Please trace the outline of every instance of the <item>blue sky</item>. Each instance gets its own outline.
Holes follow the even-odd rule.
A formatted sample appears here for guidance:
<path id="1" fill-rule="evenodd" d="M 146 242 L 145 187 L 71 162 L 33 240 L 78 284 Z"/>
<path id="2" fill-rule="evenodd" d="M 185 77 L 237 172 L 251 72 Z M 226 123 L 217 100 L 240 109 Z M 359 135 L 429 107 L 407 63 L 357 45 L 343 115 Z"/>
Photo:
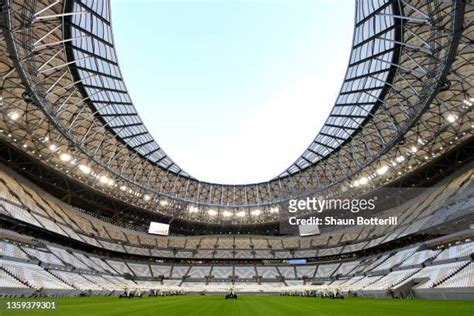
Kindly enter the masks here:
<path id="1" fill-rule="evenodd" d="M 265 181 L 278 175 L 298 157 L 310 143 L 324 122 L 336 98 L 344 76 L 349 56 L 352 37 L 354 2 L 347 0 L 206 0 L 112 0 L 112 14 L 115 42 L 122 71 L 128 90 L 141 117 L 154 137 L 169 156 L 191 175 L 201 180 L 233 184 Z"/>

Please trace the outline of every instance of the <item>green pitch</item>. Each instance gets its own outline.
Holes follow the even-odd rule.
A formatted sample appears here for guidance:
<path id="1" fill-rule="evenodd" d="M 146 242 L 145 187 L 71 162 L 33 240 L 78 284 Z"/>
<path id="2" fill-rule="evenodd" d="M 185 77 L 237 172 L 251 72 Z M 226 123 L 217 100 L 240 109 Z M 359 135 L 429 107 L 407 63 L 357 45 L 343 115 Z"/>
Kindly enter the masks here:
<path id="1" fill-rule="evenodd" d="M 237 300 L 226 300 L 220 296 L 176 296 L 170 297 L 120 299 L 113 297 L 74 298 L 52 299 L 40 299 L 46 301 L 56 301 L 57 311 L 6 311 L 6 301 L 20 301 L 16 299 L 0 299 L 1 308 L 0 315 L 19 315 L 81 316 L 85 315 L 91 316 L 125 315 L 129 316 L 142 315 L 165 316 L 212 315 L 221 316 L 245 315 L 254 316 L 263 315 L 276 316 L 319 315 L 323 316 L 342 315 L 360 316 L 379 315 L 425 315 L 434 316 L 439 315 L 462 316 L 474 316 L 474 301 L 416 300 L 399 300 L 352 298 L 341 300 L 336 300 L 316 298 L 268 296 L 251 296 L 241 297 Z M 21 301 L 30 301 L 34 299 L 22 299 Z"/>

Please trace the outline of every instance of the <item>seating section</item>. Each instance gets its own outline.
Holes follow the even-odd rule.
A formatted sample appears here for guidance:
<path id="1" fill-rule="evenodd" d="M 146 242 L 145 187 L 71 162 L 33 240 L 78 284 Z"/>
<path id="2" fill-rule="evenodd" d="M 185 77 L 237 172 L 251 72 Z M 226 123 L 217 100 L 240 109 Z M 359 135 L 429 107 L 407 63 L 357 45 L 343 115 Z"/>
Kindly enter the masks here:
<path id="1" fill-rule="evenodd" d="M 344 286 L 348 281 L 348 279 L 341 279 L 339 280 L 335 280 L 331 282 L 326 283 L 325 286 L 328 290 L 339 290 L 344 287 Z"/>
<path id="2" fill-rule="evenodd" d="M 239 236 L 223 236 L 155 237 L 140 231 L 136 231 L 110 223 L 110 219 L 103 218 L 99 219 L 85 211 L 59 201 L 41 189 L 0 164 L 0 213 L 30 224 L 76 240 L 83 241 L 95 246 L 114 251 L 139 255 L 169 258 L 250 259 L 279 259 L 323 257 L 363 250 L 416 232 L 427 223 L 439 223 L 433 214 L 446 213 L 452 217 L 457 214 L 451 209 L 460 208 L 468 211 L 468 206 L 472 201 L 472 171 L 453 176 L 437 187 L 429 190 L 402 205 L 381 213 L 378 217 L 398 216 L 399 224 L 396 228 L 377 226 L 352 227 L 342 228 L 328 234 L 313 237 L 297 238 L 293 237 Z M 403 264 L 410 256 L 395 255 L 377 269 L 389 269 L 398 265 L 407 266 L 420 264 L 425 260 L 424 255 L 431 255 L 427 252 Z M 471 242 L 469 246 L 452 249 L 450 253 L 442 252 L 437 260 L 442 260 L 467 256 L 473 251 Z"/>
<path id="3" fill-rule="evenodd" d="M 128 274 L 133 275 L 133 273 L 128 267 L 126 263 L 122 261 L 108 260 L 106 260 L 109 265 L 116 271 L 121 274 Z"/>
<path id="4" fill-rule="evenodd" d="M 112 259 L 104 260 L 67 249 L 49 245 L 45 248 L 37 249 L 22 244 L 18 245 L 8 242 L 3 243 L 14 245 L 15 253 L 22 249 L 33 259 L 54 265 L 62 265 L 64 260 L 81 260 L 81 264 L 68 262 L 71 267 L 83 266 L 93 266 L 94 274 L 86 273 L 84 269 L 70 271 L 60 270 L 52 266 L 42 266 L 27 262 L 28 259 L 6 256 L 0 260 L 0 283 L 5 288 L 41 289 L 95 291 L 121 291 L 125 289 L 142 289 L 172 288 L 193 291 L 211 290 L 221 291 L 232 287 L 247 291 L 282 291 L 289 288 L 301 289 L 305 287 L 322 290 L 363 291 L 367 293 L 371 291 L 384 291 L 406 284 L 411 284 L 414 289 L 472 287 L 474 282 L 473 275 L 473 263 L 469 260 L 460 260 L 453 262 L 434 262 L 426 267 L 418 266 L 414 268 L 409 268 L 435 255 L 440 251 L 424 250 L 414 253 L 410 247 L 413 260 L 409 261 L 408 268 L 404 267 L 395 268 L 395 271 L 388 272 L 384 269 L 372 272 L 381 275 L 356 275 L 364 272 L 364 268 L 382 259 L 386 261 L 392 258 L 390 266 L 408 256 L 405 249 L 387 258 L 386 254 L 379 257 L 336 263 L 296 265 L 222 265 L 150 264 Z M 312 285 L 314 279 L 324 280 L 321 285 Z M 140 277 L 135 280 L 125 279 L 131 277 Z M 361 272 L 353 272 L 362 266 Z"/>
<path id="5" fill-rule="evenodd" d="M 184 237 L 177 237 L 175 238 L 169 239 L 168 243 L 168 247 L 173 248 L 184 248 L 186 243 L 186 238 Z"/>
<path id="6" fill-rule="evenodd" d="M 174 252 L 169 250 L 159 249 L 150 249 L 150 253 L 152 256 L 161 257 L 173 257 Z"/>
<path id="7" fill-rule="evenodd" d="M 136 283 L 136 287 L 140 289 L 141 290 L 147 290 L 154 289 L 154 290 L 162 288 L 161 282 L 157 281 L 138 280 L 136 280 L 135 283 Z"/>
<path id="8" fill-rule="evenodd" d="M 344 276 L 349 274 L 361 263 L 358 261 L 353 261 L 351 262 L 345 262 L 340 265 L 338 269 L 334 274 L 335 275 L 342 275 Z"/>
<path id="9" fill-rule="evenodd" d="M 305 278 L 303 277 L 311 278 L 313 277 L 315 273 L 316 267 L 315 265 L 304 265 L 300 266 L 296 266 L 296 271 L 298 279 L 299 278 Z"/>
<path id="10" fill-rule="evenodd" d="M 133 272 L 136 276 L 145 277 L 150 277 L 152 276 L 151 271 L 148 265 L 146 264 L 132 263 L 128 263 L 128 266 Z"/>
<path id="11" fill-rule="evenodd" d="M 235 253 L 234 258 L 238 259 L 249 258 L 254 258 L 254 252 L 249 250 L 235 250 Z"/>
<path id="12" fill-rule="evenodd" d="M 341 252 L 343 248 L 341 245 L 340 247 L 336 247 L 326 248 L 320 249 L 318 253 L 318 256 L 328 256 L 335 255 L 341 253 Z"/>
<path id="13" fill-rule="evenodd" d="M 204 290 L 202 289 L 207 289 L 208 287 L 205 282 L 183 282 L 180 286 L 180 288 L 186 291 L 197 292 Z"/>
<path id="14" fill-rule="evenodd" d="M 318 278 L 327 278 L 331 276 L 336 270 L 339 266 L 341 264 L 337 263 L 335 264 L 322 264 L 317 267 L 317 269 L 315 277 Z"/>
<path id="15" fill-rule="evenodd" d="M 270 248 L 274 250 L 279 250 L 283 249 L 283 241 L 280 239 L 268 239 L 268 243 Z"/>
<path id="16" fill-rule="evenodd" d="M 361 283 L 358 283 L 367 278 L 364 276 L 355 276 L 351 278 L 346 280 L 345 281 L 343 284 L 345 288 L 350 289 L 355 289 L 355 284 L 359 284 Z"/>
<path id="17" fill-rule="evenodd" d="M 90 268 L 83 263 L 76 257 L 70 253 L 65 249 L 51 246 L 48 246 L 48 249 L 58 257 L 63 263 L 71 265 L 76 268 L 78 269 L 85 270 L 90 270 Z"/>
<path id="18" fill-rule="evenodd" d="M 272 258 L 274 257 L 272 253 L 268 250 L 256 250 L 255 253 L 255 258 L 259 258 L 264 259 Z"/>
<path id="19" fill-rule="evenodd" d="M 377 282 L 383 278 L 383 276 L 368 276 L 361 279 L 352 285 L 352 289 L 357 291 L 358 290 L 365 290 L 370 286 L 376 282 Z M 371 288 L 373 289 L 375 288 L 380 290 L 382 288 L 379 286 Z"/>
<path id="20" fill-rule="evenodd" d="M 466 243 L 452 246 L 443 250 L 437 257 L 434 261 L 439 261 L 451 259 L 464 257 L 468 257 L 474 254 L 474 242 L 470 242 Z"/>
<path id="21" fill-rule="evenodd" d="M 373 271 L 378 271 L 390 269 L 400 264 L 414 253 L 415 253 L 416 249 L 417 248 L 411 248 L 409 249 L 403 250 L 398 252 L 392 256 L 390 257 L 385 261 L 374 269 Z"/>
<path id="22" fill-rule="evenodd" d="M 170 277 L 171 270 L 171 266 L 169 265 L 155 265 L 151 264 L 150 266 L 152 273 L 154 277 L 158 277 L 162 276 L 165 277 Z"/>
<path id="23" fill-rule="evenodd" d="M 253 279 L 256 275 L 255 267 L 253 266 L 235 266 L 235 276 L 241 279 Z"/>
<path id="24" fill-rule="evenodd" d="M 281 259 L 292 258 L 292 254 L 291 256 L 290 252 L 286 251 L 275 251 L 274 254 L 276 259 Z"/>
<path id="25" fill-rule="evenodd" d="M 129 246 L 125 245 L 124 247 L 127 252 L 128 253 L 141 255 L 148 256 L 150 255 L 150 250 L 146 248 L 141 247 L 137 247 Z M 171 257 L 173 253 L 171 251 L 170 257 Z"/>
<path id="26" fill-rule="evenodd" d="M 1 204 L 4 211 L 13 218 L 32 225 L 43 228 L 43 226 L 31 215 L 31 211 L 26 210 L 25 208 L 18 206 L 6 201 L 0 201 Z"/>
<path id="27" fill-rule="evenodd" d="M 61 235 L 64 241 L 78 240 L 96 248 L 91 253 L 65 247 L 50 241 L 41 241 L 31 237 L 23 240 L 8 237 L 0 239 L 0 288 L 44 289 L 74 291 L 99 291 L 160 288 L 185 288 L 191 290 L 236 288 L 251 291 L 278 291 L 290 287 L 307 287 L 311 289 L 338 289 L 356 291 L 384 291 L 411 282 L 415 289 L 473 287 L 473 264 L 474 242 L 468 240 L 433 250 L 429 242 L 421 242 L 408 248 L 360 258 L 361 250 L 371 254 L 371 248 L 409 235 L 440 221 L 435 213 L 455 215 L 454 210 L 467 211 L 474 191 L 465 184 L 472 176 L 472 171 L 453 178 L 404 204 L 381 213 L 379 217 L 398 216 L 399 224 L 396 228 L 376 226 L 342 228 L 316 236 L 302 238 L 266 236 L 180 236 L 158 237 L 109 223 L 108 219 L 98 219 L 85 211 L 63 203 L 21 177 L 2 170 L 0 165 L 0 214 Z M 308 264 L 290 265 L 288 259 L 293 258 L 308 258 Z M 338 258 L 354 258 L 337 262 Z"/>
<path id="28" fill-rule="evenodd" d="M 238 249 L 249 249 L 256 246 L 253 243 L 252 245 L 250 238 L 236 237 L 235 236 L 234 242 L 235 248 Z M 258 248 L 260 247 L 255 247 Z M 268 247 L 263 247 L 266 248 Z"/>
<path id="29" fill-rule="evenodd" d="M 362 270 L 356 272 L 367 272 L 371 271 L 378 266 L 383 262 L 389 257 L 389 254 L 384 254 L 378 257 L 373 257 L 367 260 L 367 264 L 365 264 L 362 268 Z"/>
<path id="30" fill-rule="evenodd" d="M 25 289 L 29 287 L 27 286 L 16 279 L 9 274 L 4 270 L 0 270 L 0 288 L 6 288 L 4 289 L 12 288 Z"/>
<path id="31" fill-rule="evenodd" d="M 66 235 L 66 233 L 55 223 L 51 220 L 42 216 L 41 216 L 34 214 L 34 216 L 39 223 L 41 223 L 44 228 L 48 230 L 56 233 L 62 235 Z"/>
<path id="32" fill-rule="evenodd" d="M 0 256 L 6 256 L 14 258 L 17 258 L 28 259 L 28 257 L 19 247 L 12 243 L 0 241 Z"/>
<path id="33" fill-rule="evenodd" d="M 30 287 L 36 289 L 54 289 L 69 290 L 73 288 L 65 283 L 56 278 L 52 275 L 39 266 L 32 264 L 20 262 L 10 261 L 0 259 L 0 267 L 14 277 Z"/>
<path id="34" fill-rule="evenodd" d="M 100 272 L 106 272 L 109 270 L 104 269 L 100 264 L 98 265 L 97 263 L 87 256 L 81 253 L 77 252 L 72 252 L 73 256 L 74 256 L 87 266 L 88 266 L 90 270 L 94 270 Z"/>
<path id="35" fill-rule="evenodd" d="M 181 278 L 185 276 L 190 267 L 188 266 L 175 266 L 177 265 L 173 266 L 172 275 L 173 278 Z"/>
<path id="36" fill-rule="evenodd" d="M 163 283 L 163 285 L 169 288 L 178 288 L 180 283 L 181 283 L 181 281 L 175 280 L 164 280 Z"/>
<path id="37" fill-rule="evenodd" d="M 104 261 L 101 259 L 96 257 L 90 256 L 89 257 L 90 261 L 94 263 L 95 264 L 93 267 L 94 269 L 98 271 L 101 270 L 108 273 L 113 273 L 111 274 L 117 273 L 113 268 Z"/>
<path id="38" fill-rule="evenodd" d="M 98 286 L 99 288 L 111 291 L 119 290 L 123 290 L 124 289 L 124 285 L 117 283 L 119 282 L 112 282 L 112 281 L 105 278 L 105 276 L 98 275 L 82 274 L 81 275 L 82 277 L 87 280 Z"/>
<path id="39" fill-rule="evenodd" d="M 211 250 L 200 250 L 196 253 L 195 258 L 212 258 L 213 256 L 213 251 Z"/>
<path id="40" fill-rule="evenodd" d="M 230 249 L 234 248 L 234 237 L 219 237 L 216 242 L 217 248 L 226 249 Z"/>
<path id="41" fill-rule="evenodd" d="M 234 257 L 234 251 L 232 250 L 216 250 L 213 257 L 216 258 L 229 259 Z"/>
<path id="42" fill-rule="evenodd" d="M 385 290 L 389 289 L 403 281 L 418 271 L 420 269 L 405 269 L 407 270 L 402 270 L 391 272 L 374 282 L 368 285 L 363 289 L 367 290 Z"/>
<path id="43" fill-rule="evenodd" d="M 427 249 L 429 250 L 424 250 L 416 252 L 415 254 L 411 256 L 400 265 L 402 267 L 419 265 L 430 259 L 434 258 L 442 251 L 440 250 L 431 250 Z"/>
<path id="44" fill-rule="evenodd" d="M 209 273 L 210 273 L 211 267 L 209 266 L 192 266 L 188 273 L 188 276 L 191 278 L 203 278 L 208 277 Z"/>
<path id="45" fill-rule="evenodd" d="M 226 279 L 233 276 L 233 267 L 231 266 L 214 266 L 212 270 L 212 276 L 214 276 L 214 278 L 221 279 Z"/>
<path id="46" fill-rule="evenodd" d="M 108 249 L 114 251 L 122 252 L 126 252 L 124 247 L 120 244 L 103 240 L 99 240 L 99 242 L 102 246 L 103 248 Z"/>
<path id="47" fill-rule="evenodd" d="M 115 276 L 103 275 L 102 277 L 108 282 L 115 285 L 114 286 L 115 288 L 123 290 L 128 288 L 129 289 L 133 289 L 138 288 L 137 283 L 131 280 L 126 279 L 120 276 Z"/>
<path id="48" fill-rule="evenodd" d="M 208 237 L 210 238 L 203 238 L 201 239 L 200 248 L 205 249 L 213 249 L 216 247 L 214 247 L 217 243 L 217 238 L 213 237 Z"/>
<path id="49" fill-rule="evenodd" d="M 303 286 L 304 285 L 304 281 L 300 280 L 287 280 L 285 281 L 288 287 L 297 287 L 299 288 Z"/>
<path id="50" fill-rule="evenodd" d="M 295 270 L 294 266 L 278 266 L 277 268 L 279 271 L 281 275 L 287 279 L 295 279 L 296 277 Z"/>
<path id="51" fill-rule="evenodd" d="M 279 272 L 277 271 L 276 267 L 272 266 L 267 266 L 269 267 L 263 266 L 264 267 L 257 266 L 256 268 L 259 276 L 264 278 L 265 279 L 274 279 L 280 276 Z"/>
<path id="52" fill-rule="evenodd" d="M 66 283 L 76 289 L 83 290 L 103 290 L 103 288 L 102 288 L 95 283 L 77 273 L 55 270 L 50 270 L 50 273 Z"/>
<path id="53" fill-rule="evenodd" d="M 317 250 L 303 250 L 301 251 L 295 251 L 295 253 L 294 257 L 297 258 L 308 258 L 315 257 L 317 253 Z"/>
<path id="54" fill-rule="evenodd" d="M 38 250 L 27 247 L 23 247 L 22 249 L 28 254 L 33 257 L 39 260 L 40 262 L 45 263 L 57 265 L 65 265 L 58 258 L 51 253 L 50 252 Z"/>
<path id="55" fill-rule="evenodd" d="M 466 260 L 462 262 L 457 262 L 438 265 L 429 266 L 424 268 L 411 277 L 410 280 L 420 281 L 420 284 L 415 287 L 418 289 L 431 288 L 436 285 L 442 282 L 451 276 L 468 263 Z"/>
<path id="56" fill-rule="evenodd" d="M 443 288 L 474 288 L 474 263 L 470 263 L 460 271 L 450 278 L 449 278 L 445 281 L 436 287 Z"/>

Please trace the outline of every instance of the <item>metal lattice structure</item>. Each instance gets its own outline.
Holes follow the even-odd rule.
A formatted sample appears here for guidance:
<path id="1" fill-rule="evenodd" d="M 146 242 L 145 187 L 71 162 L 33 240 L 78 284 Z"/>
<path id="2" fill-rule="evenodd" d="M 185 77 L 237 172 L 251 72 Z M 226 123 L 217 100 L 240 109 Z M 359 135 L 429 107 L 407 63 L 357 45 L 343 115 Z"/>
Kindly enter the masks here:
<path id="1" fill-rule="evenodd" d="M 112 130 L 127 145 L 148 160 L 164 169 L 185 177 L 190 177 L 170 159 L 159 146 L 147 130 L 133 105 L 122 78 L 114 46 L 111 26 L 110 5 L 109 1 L 70 1 L 71 12 L 84 12 L 88 14 L 79 14 L 71 16 L 68 22 L 71 26 L 65 28 L 68 37 L 73 39 L 67 44 L 71 59 L 77 61 L 72 69 L 75 78 L 80 81 L 80 86 L 84 95 L 89 95 L 88 102 L 98 113 L 106 126 Z"/>
<path id="2" fill-rule="evenodd" d="M 356 15 L 351 57 L 340 93 L 324 126 L 304 153 L 281 175 L 266 182 L 246 185 L 227 185 L 203 182 L 191 177 L 171 160 L 148 133 L 129 97 L 119 69 L 113 42 L 109 1 L 100 0 L 36 1 L 9 0 L 2 9 L 3 34 L 1 63 L 0 74 L 2 78 L 1 137 L 41 161 L 88 186 L 131 204 L 178 218 L 207 223 L 262 223 L 278 220 L 278 205 L 292 198 L 310 195 L 336 196 L 349 190 L 356 195 L 387 184 L 408 173 L 412 172 L 473 136 L 473 22 L 473 6 L 460 1 L 389 0 L 356 1 Z"/>

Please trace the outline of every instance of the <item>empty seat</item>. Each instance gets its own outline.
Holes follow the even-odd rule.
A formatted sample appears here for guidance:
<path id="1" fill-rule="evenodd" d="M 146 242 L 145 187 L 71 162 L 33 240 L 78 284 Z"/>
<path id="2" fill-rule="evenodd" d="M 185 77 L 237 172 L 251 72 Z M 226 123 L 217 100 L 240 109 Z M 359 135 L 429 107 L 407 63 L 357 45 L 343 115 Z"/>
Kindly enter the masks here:
<path id="1" fill-rule="evenodd" d="M 26 263 L 3 260 L 0 259 L 0 267 L 4 269 L 26 284 L 33 288 L 38 289 L 64 289 L 66 290 L 73 289 L 72 287 L 61 281 L 37 265 Z"/>

